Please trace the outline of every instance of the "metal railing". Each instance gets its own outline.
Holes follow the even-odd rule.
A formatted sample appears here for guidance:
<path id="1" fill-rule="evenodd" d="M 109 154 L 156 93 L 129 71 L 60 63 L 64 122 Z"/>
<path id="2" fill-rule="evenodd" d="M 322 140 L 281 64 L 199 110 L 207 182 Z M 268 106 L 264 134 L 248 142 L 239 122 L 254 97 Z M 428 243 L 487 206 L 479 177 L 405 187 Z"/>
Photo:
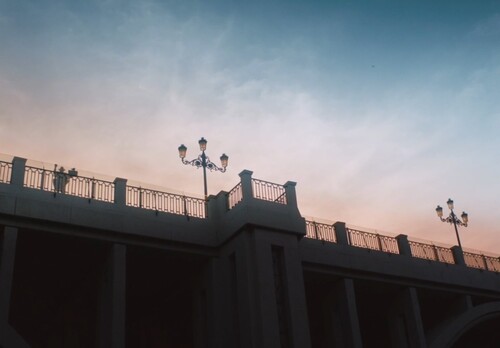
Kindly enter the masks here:
<path id="1" fill-rule="evenodd" d="M 253 194 L 255 198 L 268 201 L 275 202 L 283 204 L 287 204 L 285 190 L 283 186 L 278 184 L 256 179 L 252 179 Z"/>
<path id="2" fill-rule="evenodd" d="M 493 271 L 500 272 L 500 258 L 490 257 L 492 256 L 486 256 L 482 254 L 478 254 L 464 251 L 463 253 L 465 262 L 468 267 L 488 270 Z"/>
<path id="3" fill-rule="evenodd" d="M 242 201 L 243 197 L 242 185 L 240 181 L 233 189 L 231 189 L 227 195 L 228 207 L 229 210 L 233 208 L 235 206 L 240 202 Z"/>
<path id="4" fill-rule="evenodd" d="M 451 264 L 456 264 L 453 256 L 452 250 L 448 248 L 434 245 L 435 244 L 430 244 L 413 241 L 408 241 L 412 255 L 413 257 L 430 260 L 443 262 Z"/>
<path id="5" fill-rule="evenodd" d="M 12 163 L 1 161 L 0 162 L 0 183 L 5 183 L 10 184 L 12 172 Z"/>
<path id="6" fill-rule="evenodd" d="M 181 215 L 200 218 L 206 218 L 206 204 L 205 200 L 197 198 L 163 192 L 139 187 L 131 186 L 127 186 L 126 204 L 130 206 Z"/>
<path id="7" fill-rule="evenodd" d="M 350 245 L 375 250 L 397 254 L 399 254 L 399 250 L 398 246 L 397 241 L 394 237 L 385 236 L 374 233 L 366 232 L 348 228 L 347 229 L 348 240 Z"/>
<path id="8" fill-rule="evenodd" d="M 45 191 L 70 195 L 89 199 L 90 200 L 96 200 L 114 203 L 114 183 L 102 180 L 69 174 L 41 168 L 26 166 L 25 168 L 24 187 L 32 188 Z"/>
<path id="9" fill-rule="evenodd" d="M 306 220 L 306 237 L 336 243 L 336 237 L 333 226 L 328 224 L 320 223 L 313 221 Z"/>

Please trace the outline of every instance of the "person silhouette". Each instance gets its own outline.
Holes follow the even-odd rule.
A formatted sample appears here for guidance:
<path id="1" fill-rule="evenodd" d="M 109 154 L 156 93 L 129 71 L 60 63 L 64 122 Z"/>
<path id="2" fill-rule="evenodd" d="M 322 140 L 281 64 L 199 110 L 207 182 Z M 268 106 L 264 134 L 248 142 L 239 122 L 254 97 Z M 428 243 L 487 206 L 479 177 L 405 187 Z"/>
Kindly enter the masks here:
<path id="1" fill-rule="evenodd" d="M 55 170 L 57 166 L 57 164 L 54 170 L 54 180 L 53 178 L 55 192 L 64 193 L 65 193 L 66 186 L 68 182 L 68 176 L 65 172 L 65 168 L 61 166 L 58 171 Z"/>

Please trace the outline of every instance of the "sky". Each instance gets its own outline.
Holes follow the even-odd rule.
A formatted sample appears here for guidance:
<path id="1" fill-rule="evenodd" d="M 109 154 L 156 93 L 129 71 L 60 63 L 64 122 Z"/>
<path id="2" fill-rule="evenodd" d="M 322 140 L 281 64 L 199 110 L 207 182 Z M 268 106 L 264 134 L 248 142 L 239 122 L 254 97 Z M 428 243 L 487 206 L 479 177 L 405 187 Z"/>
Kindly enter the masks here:
<path id="1" fill-rule="evenodd" d="M 216 164 L 222 152 L 230 156 L 227 173 L 208 173 L 209 194 L 231 189 L 239 180 L 238 174 L 245 169 L 254 171 L 253 177 L 282 184 L 289 180 L 297 182 L 298 207 L 304 216 L 322 221 L 338 221 L 387 234 L 403 234 L 450 245 L 457 245 L 453 227 L 438 220 L 434 210 L 438 204 L 446 208 L 448 198 L 454 199 L 457 213 L 468 212 L 470 224 L 459 232 L 464 247 L 500 254 L 500 228 L 498 223 L 500 200 L 500 2 L 495 0 L 469 1 L 334 0 L 328 1 L 284 1 L 106 0 L 98 1 L 0 0 L 0 152 L 44 162 L 49 168 L 52 163 L 164 187 L 168 191 L 198 196 L 203 195 L 202 170 L 182 165 L 176 148 L 182 143 L 188 147 L 188 160 L 199 156 L 198 139 L 203 136 L 208 140 L 207 153 Z"/>

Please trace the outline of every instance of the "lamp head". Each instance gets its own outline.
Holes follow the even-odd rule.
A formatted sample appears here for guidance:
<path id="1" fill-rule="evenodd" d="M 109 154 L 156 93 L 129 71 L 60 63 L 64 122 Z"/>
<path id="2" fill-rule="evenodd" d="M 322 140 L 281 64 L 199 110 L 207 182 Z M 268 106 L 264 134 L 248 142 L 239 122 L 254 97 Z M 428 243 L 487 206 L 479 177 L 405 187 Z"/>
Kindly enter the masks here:
<path id="1" fill-rule="evenodd" d="M 207 141 L 203 136 L 199 141 L 200 150 L 203 151 L 207 150 L 206 149 Z"/>
<path id="2" fill-rule="evenodd" d="M 454 203 L 452 199 L 450 198 L 447 202 L 447 204 L 450 210 L 453 210 L 454 208 Z"/>
<path id="3" fill-rule="evenodd" d="M 439 218 L 440 216 L 440 219 L 443 215 L 443 209 L 442 207 L 438 205 L 436 209 L 436 212 Z"/>
<path id="4" fill-rule="evenodd" d="M 228 156 L 226 154 L 222 154 L 220 157 L 221 162 L 221 166 L 224 168 L 226 168 L 228 164 Z"/>
<path id="5" fill-rule="evenodd" d="M 465 212 L 463 212 L 461 216 L 462 220 L 462 222 L 466 225 L 468 222 L 468 214 Z"/>
<path id="6" fill-rule="evenodd" d="M 182 159 L 185 158 L 187 150 L 187 147 L 185 145 L 181 144 L 178 148 L 179 153 L 179 157 Z"/>

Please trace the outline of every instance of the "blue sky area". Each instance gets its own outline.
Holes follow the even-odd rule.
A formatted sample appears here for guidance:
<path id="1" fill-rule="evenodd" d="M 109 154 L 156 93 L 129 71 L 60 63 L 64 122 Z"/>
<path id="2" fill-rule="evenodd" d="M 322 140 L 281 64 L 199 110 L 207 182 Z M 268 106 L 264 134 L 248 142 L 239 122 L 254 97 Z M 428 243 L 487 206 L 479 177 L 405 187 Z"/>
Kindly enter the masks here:
<path id="1" fill-rule="evenodd" d="M 463 246 L 500 253 L 500 229 L 497 222 L 500 203 L 500 105 L 500 3 L 496 1 L 64 1 L 0 1 L 0 152 L 156 184 L 186 193 L 202 194 L 201 171 L 181 165 L 176 147 L 184 142 L 191 157 L 197 156 L 197 141 L 202 135 L 209 140 L 207 153 L 217 159 L 223 151 L 230 156 L 230 166 L 226 174 L 210 173 L 209 188 L 212 193 L 234 186 L 242 169 L 253 169 L 255 177 L 277 182 L 297 181 L 298 200 L 302 214 L 389 232 L 455 244 L 453 229 L 438 221 L 433 208 L 454 197 L 458 211 L 468 211 L 471 225 L 461 232 Z"/>

